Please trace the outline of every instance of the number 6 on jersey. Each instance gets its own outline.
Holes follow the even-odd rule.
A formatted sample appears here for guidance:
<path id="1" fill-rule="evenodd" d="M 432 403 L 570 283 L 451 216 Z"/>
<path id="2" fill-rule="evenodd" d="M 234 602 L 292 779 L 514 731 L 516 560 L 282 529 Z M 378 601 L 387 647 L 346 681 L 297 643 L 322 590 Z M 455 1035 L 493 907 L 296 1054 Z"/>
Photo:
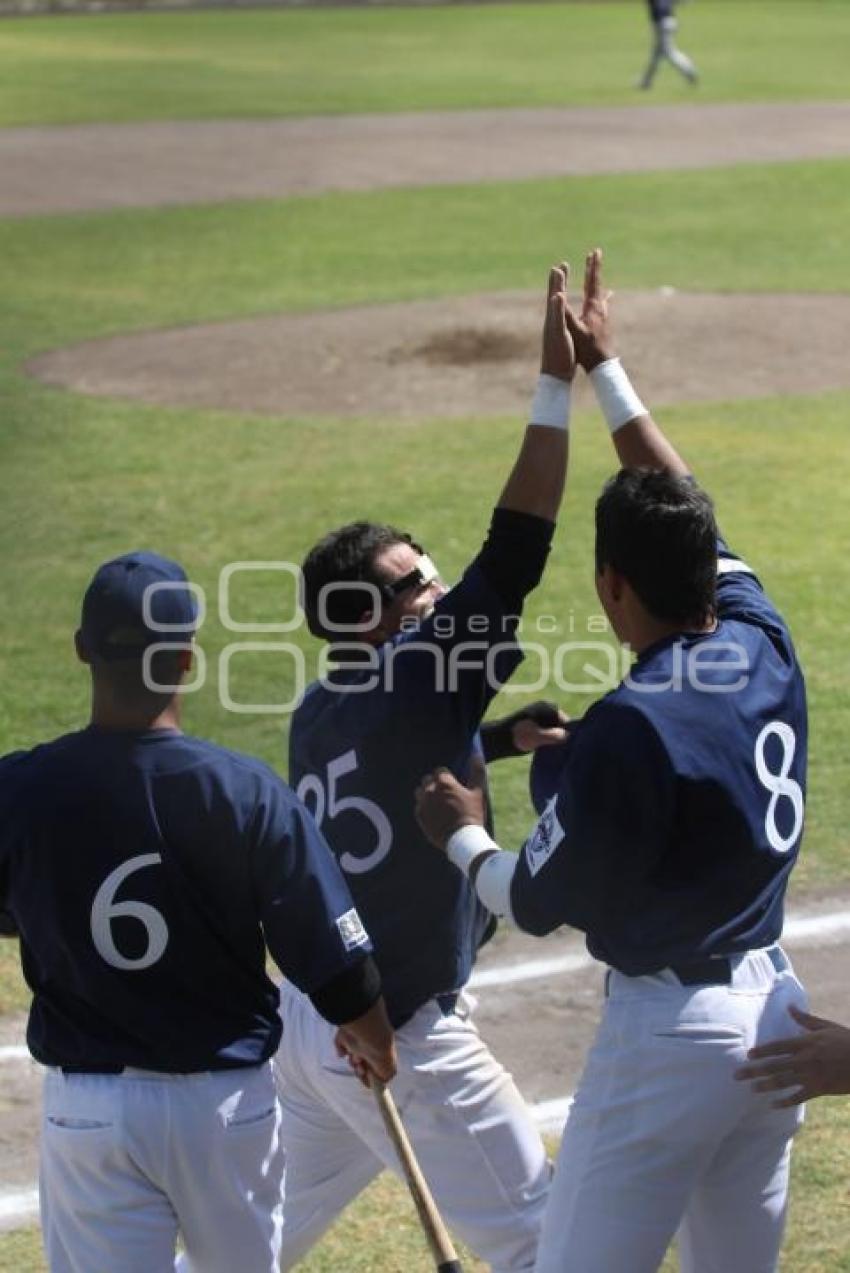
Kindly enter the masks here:
<path id="1" fill-rule="evenodd" d="M 94 944 L 101 957 L 113 967 L 126 971 L 139 971 L 152 966 L 162 957 L 168 942 L 168 928 L 161 914 L 149 904 L 136 901 L 114 902 L 116 891 L 128 876 L 146 867 L 161 864 L 162 858 L 158 852 L 136 856 L 123 863 L 108 875 L 96 893 L 91 909 L 91 931 Z M 143 925 L 147 933 L 148 943 L 144 953 L 135 958 L 128 958 L 118 950 L 113 937 L 111 925 L 114 919 L 132 917 Z"/>

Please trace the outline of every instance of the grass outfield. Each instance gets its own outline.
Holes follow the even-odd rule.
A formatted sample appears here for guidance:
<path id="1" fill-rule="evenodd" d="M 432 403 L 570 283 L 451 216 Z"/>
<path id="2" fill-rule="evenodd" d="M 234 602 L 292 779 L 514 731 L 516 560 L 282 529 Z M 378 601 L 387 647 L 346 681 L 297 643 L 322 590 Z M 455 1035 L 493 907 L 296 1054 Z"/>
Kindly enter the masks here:
<path id="1" fill-rule="evenodd" d="M 628 104 L 637 100 L 634 85 L 648 54 L 649 26 L 638 0 L 616 3 L 415 8 L 125 14 L 4 20 L 0 28 L 0 124 L 57 123 L 146 119 L 213 118 L 509 106 Z M 681 45 L 696 59 L 702 78 L 698 92 L 700 101 L 829 100 L 847 96 L 846 50 L 850 39 L 850 6 L 842 0 L 703 0 L 681 11 Z M 660 73 L 649 100 L 658 104 L 692 95 L 669 66 Z"/>
<path id="2" fill-rule="evenodd" d="M 850 1107 L 843 1099 L 817 1102 L 809 1108 L 807 1124 L 799 1136 L 794 1153 L 794 1177 L 788 1233 L 780 1266 L 781 1273 L 845 1273 L 850 1266 L 847 1241 L 847 1180 L 850 1175 Z M 405 1188 L 385 1172 L 346 1212 L 315 1249 L 297 1266 L 300 1273 L 427 1273 L 433 1268 Z M 0 1233 L 0 1269 L 16 1273 L 45 1273 L 39 1230 L 33 1228 L 9 1234 Z M 465 1273 L 486 1273 L 487 1267 L 460 1246 L 459 1253 Z M 673 1254 L 665 1260 L 661 1273 L 674 1273 L 677 1263 Z"/>

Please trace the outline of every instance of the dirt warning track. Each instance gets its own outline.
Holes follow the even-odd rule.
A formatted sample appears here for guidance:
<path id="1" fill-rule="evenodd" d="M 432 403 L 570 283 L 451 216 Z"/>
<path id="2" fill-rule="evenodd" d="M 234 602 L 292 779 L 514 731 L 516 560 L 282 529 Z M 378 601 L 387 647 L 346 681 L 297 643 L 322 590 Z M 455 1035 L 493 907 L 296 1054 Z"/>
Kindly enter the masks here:
<path id="1" fill-rule="evenodd" d="M 311 117 L 303 119 L 194 121 L 0 129 L 0 217 L 288 197 L 321 192 L 677 169 L 850 156 L 850 102 L 792 104 L 640 106 L 622 108 L 506 110 Z"/>

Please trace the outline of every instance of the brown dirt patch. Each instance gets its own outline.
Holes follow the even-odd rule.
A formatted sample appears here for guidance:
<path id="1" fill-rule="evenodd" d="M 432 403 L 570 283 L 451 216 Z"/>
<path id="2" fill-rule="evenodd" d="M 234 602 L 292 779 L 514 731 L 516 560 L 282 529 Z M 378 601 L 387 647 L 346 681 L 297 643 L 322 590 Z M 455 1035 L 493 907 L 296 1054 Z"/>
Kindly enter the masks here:
<path id="1" fill-rule="evenodd" d="M 0 129 L 0 216 L 275 198 L 318 192 L 642 171 L 834 157 L 850 155 L 850 103 L 824 103 L 643 105 L 617 108 L 455 111 L 274 120 L 159 122 Z"/>
<path id="2" fill-rule="evenodd" d="M 40 355 L 27 363 L 27 371 L 45 383 L 96 396 L 132 399 L 155 405 L 217 409 L 277 416 L 361 416 L 410 423 L 437 418 L 520 414 L 526 410 L 539 347 L 540 296 L 513 292 L 259 318 L 185 328 L 122 335 Z M 850 327 L 850 296 L 693 294 L 664 290 L 617 294 L 617 327 L 645 398 L 654 405 L 813 393 L 850 387 L 845 334 Z M 807 358 L 799 359 L 799 332 L 806 331 Z M 582 378 L 577 389 L 578 407 L 589 402 Z"/>

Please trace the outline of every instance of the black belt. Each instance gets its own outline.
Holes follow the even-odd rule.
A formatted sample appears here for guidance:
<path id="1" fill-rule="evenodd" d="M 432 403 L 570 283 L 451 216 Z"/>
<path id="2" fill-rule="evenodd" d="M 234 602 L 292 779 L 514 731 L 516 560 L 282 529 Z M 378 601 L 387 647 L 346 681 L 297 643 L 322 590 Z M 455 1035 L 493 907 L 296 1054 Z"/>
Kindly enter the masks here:
<path id="1" fill-rule="evenodd" d="M 59 1067 L 62 1073 L 67 1075 L 76 1074 L 115 1075 L 123 1073 L 125 1066 L 121 1065 L 102 1065 L 82 1064 L 80 1065 L 63 1065 Z"/>
<path id="2" fill-rule="evenodd" d="M 725 956 L 717 956 L 668 965 L 666 969 L 659 971 L 670 971 L 676 976 L 682 986 L 703 985 L 730 985 L 732 981 L 733 957 Z M 771 946 L 765 951 L 777 972 L 786 971 L 789 967 L 788 961 L 778 946 Z M 606 975 L 605 992 L 607 996 L 610 977 L 610 969 Z"/>
<path id="3" fill-rule="evenodd" d="M 730 985 L 732 978 L 732 966 L 731 959 L 727 957 L 709 957 L 704 959 L 669 965 L 669 970 L 675 975 L 682 985 L 688 986 L 695 985 Z"/>
<path id="4" fill-rule="evenodd" d="M 730 985 L 732 980 L 732 957 L 719 956 L 669 966 L 669 970 L 673 972 L 682 985 Z M 778 946 L 774 945 L 765 950 L 776 971 L 781 973 L 789 968 L 788 961 Z"/>

